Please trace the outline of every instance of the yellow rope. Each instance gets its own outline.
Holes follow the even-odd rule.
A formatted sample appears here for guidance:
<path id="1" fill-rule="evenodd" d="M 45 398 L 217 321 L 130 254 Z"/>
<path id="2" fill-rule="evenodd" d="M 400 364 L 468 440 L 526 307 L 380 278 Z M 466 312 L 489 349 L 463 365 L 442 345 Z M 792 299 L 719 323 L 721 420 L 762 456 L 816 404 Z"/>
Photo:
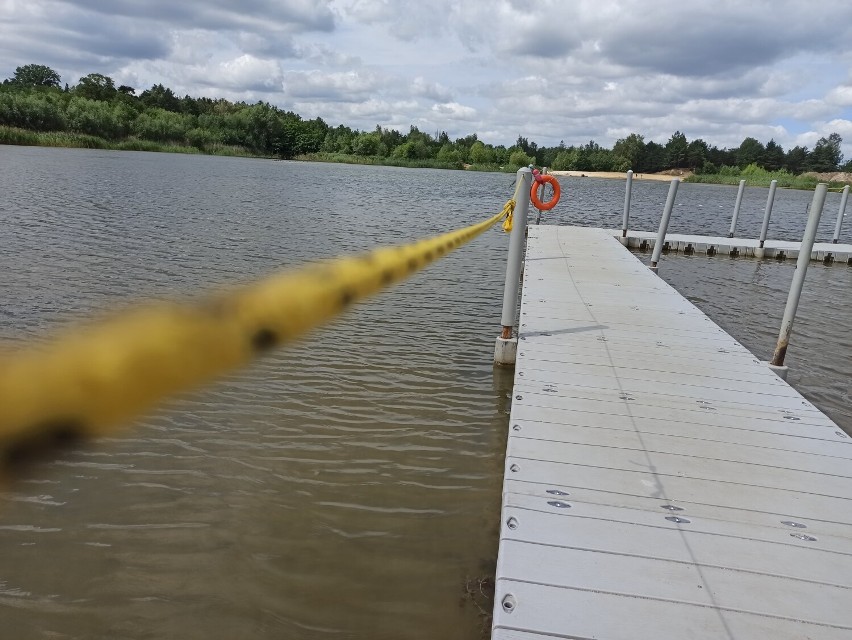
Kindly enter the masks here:
<path id="1" fill-rule="evenodd" d="M 515 202 L 510 199 L 499 214 L 469 227 L 410 244 L 378 249 L 359 256 L 342 258 L 279 274 L 233 292 L 195 304 L 164 304 L 136 309 L 114 319 L 80 329 L 43 348 L 26 349 L 0 356 L 0 463 L 10 464 L 44 447 L 74 439 L 104 434 L 145 410 L 165 396 L 189 389 L 249 362 L 255 355 L 294 339 L 344 311 L 350 305 L 404 279 L 484 232 L 513 210 Z"/>

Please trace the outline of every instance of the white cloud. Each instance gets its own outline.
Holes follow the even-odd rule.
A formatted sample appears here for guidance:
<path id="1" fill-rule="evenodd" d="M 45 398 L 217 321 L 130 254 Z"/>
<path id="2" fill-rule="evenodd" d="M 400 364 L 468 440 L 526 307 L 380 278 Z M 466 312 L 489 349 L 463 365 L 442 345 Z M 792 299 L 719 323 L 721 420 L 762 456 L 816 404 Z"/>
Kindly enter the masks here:
<path id="1" fill-rule="evenodd" d="M 281 82 L 281 70 L 276 62 L 257 58 L 249 54 L 244 54 L 236 58 L 221 63 L 214 68 L 212 81 L 215 85 L 235 89 L 250 89 L 273 90 L 279 87 Z"/>
<path id="2" fill-rule="evenodd" d="M 832 105 L 843 107 L 852 107 L 852 85 L 842 85 L 834 88 L 827 93 L 825 100 L 826 102 Z"/>
<path id="3" fill-rule="evenodd" d="M 452 100 L 453 96 L 450 90 L 438 83 L 433 83 L 427 82 L 423 77 L 416 77 L 411 84 L 411 91 L 413 95 L 426 98 L 431 100 L 438 101 L 448 102 Z"/>
<path id="4" fill-rule="evenodd" d="M 476 109 L 454 102 L 434 104 L 431 109 L 434 114 L 452 120 L 473 120 L 477 114 Z"/>
<path id="5" fill-rule="evenodd" d="M 312 70 L 310 71 L 288 71 L 284 76 L 284 85 L 287 96 L 296 99 L 323 99 L 335 102 L 348 101 L 367 100 L 382 87 L 382 81 L 378 74 L 360 71 L 330 72 Z"/>

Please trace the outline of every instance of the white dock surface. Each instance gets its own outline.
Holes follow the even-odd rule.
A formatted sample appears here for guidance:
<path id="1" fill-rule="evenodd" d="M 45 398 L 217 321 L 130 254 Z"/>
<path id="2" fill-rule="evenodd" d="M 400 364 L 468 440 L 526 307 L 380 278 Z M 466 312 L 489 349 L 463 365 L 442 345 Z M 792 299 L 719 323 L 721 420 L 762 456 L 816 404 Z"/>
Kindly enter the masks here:
<path id="1" fill-rule="evenodd" d="M 608 230 L 533 225 L 530 229 L 524 276 L 519 345 L 506 461 L 493 630 L 495 640 L 550 638 L 617 640 L 786 639 L 852 639 L 852 441 L 830 420 L 620 245 Z"/>

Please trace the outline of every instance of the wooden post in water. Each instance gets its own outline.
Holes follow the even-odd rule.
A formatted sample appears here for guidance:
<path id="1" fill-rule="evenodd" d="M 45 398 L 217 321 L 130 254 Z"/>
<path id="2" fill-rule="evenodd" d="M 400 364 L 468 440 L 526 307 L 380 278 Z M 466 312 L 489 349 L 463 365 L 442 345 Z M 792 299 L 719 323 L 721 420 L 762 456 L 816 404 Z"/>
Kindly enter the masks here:
<path id="1" fill-rule="evenodd" d="M 843 188 L 840 205 L 835 228 L 832 243 L 836 244 L 838 243 L 843 219 L 850 189 L 849 184 Z"/>
<path id="2" fill-rule="evenodd" d="M 735 229 L 743 197 L 746 180 L 740 180 L 732 219 L 728 237 L 733 238 L 735 233 Z"/>
<path id="3" fill-rule="evenodd" d="M 661 220 L 657 238 L 654 247 L 652 255 L 650 269 L 656 273 L 658 269 L 658 262 L 661 255 L 666 234 L 680 180 L 676 178 L 671 181 L 670 187 Z"/>
<path id="4" fill-rule="evenodd" d="M 516 202 L 513 217 L 512 229 L 510 233 L 509 246 L 501 321 L 502 327 L 501 335 L 496 339 L 494 361 L 500 365 L 515 365 L 517 351 L 517 339 L 511 336 L 517 310 L 517 303 L 521 272 L 523 264 L 523 256 L 530 200 L 532 173 L 528 167 L 523 167 L 517 171 L 515 196 Z"/>
<path id="5" fill-rule="evenodd" d="M 813 246 L 827 191 L 827 184 L 819 183 L 816 187 L 811 205 L 810 211 L 788 297 L 774 354 L 768 366 L 782 378 L 786 379 L 788 367 L 784 366 L 784 362 L 801 293 L 807 269 L 810 262 Z"/>
<path id="6" fill-rule="evenodd" d="M 763 258 L 765 254 L 764 249 L 764 244 L 767 236 L 771 212 L 777 186 L 777 180 L 772 180 L 770 184 L 769 191 L 759 242 L 759 247 L 755 249 L 755 257 L 759 258 Z"/>

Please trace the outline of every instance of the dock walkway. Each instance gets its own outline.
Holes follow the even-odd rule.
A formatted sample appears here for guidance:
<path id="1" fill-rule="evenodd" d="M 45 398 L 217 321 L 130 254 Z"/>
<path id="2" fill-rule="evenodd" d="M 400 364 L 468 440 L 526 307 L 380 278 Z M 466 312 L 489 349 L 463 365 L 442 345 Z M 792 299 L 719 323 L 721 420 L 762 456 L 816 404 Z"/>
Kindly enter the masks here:
<path id="1" fill-rule="evenodd" d="M 754 257 L 759 247 L 759 239 L 676 234 L 668 233 L 665 240 L 669 250 L 674 253 L 741 256 L 746 257 Z M 814 243 L 811 255 L 811 260 L 821 261 L 827 264 L 852 265 L 852 245 L 827 243 Z M 764 258 L 797 260 L 802 242 L 771 240 L 766 240 L 764 244 Z M 658 233 L 628 230 L 626 245 L 631 248 L 643 248 L 652 249 L 655 243 Z M 622 238 L 622 229 L 610 230 L 613 236 Z"/>
<path id="2" fill-rule="evenodd" d="M 536 638 L 595 638 L 603 640 L 755 638 L 840 640 L 852 636 L 852 440 L 821 412 L 620 245 L 608 230 L 573 227 L 531 226 L 525 263 L 518 349 L 505 470 L 493 631 L 495 640 L 532 640 Z"/>

